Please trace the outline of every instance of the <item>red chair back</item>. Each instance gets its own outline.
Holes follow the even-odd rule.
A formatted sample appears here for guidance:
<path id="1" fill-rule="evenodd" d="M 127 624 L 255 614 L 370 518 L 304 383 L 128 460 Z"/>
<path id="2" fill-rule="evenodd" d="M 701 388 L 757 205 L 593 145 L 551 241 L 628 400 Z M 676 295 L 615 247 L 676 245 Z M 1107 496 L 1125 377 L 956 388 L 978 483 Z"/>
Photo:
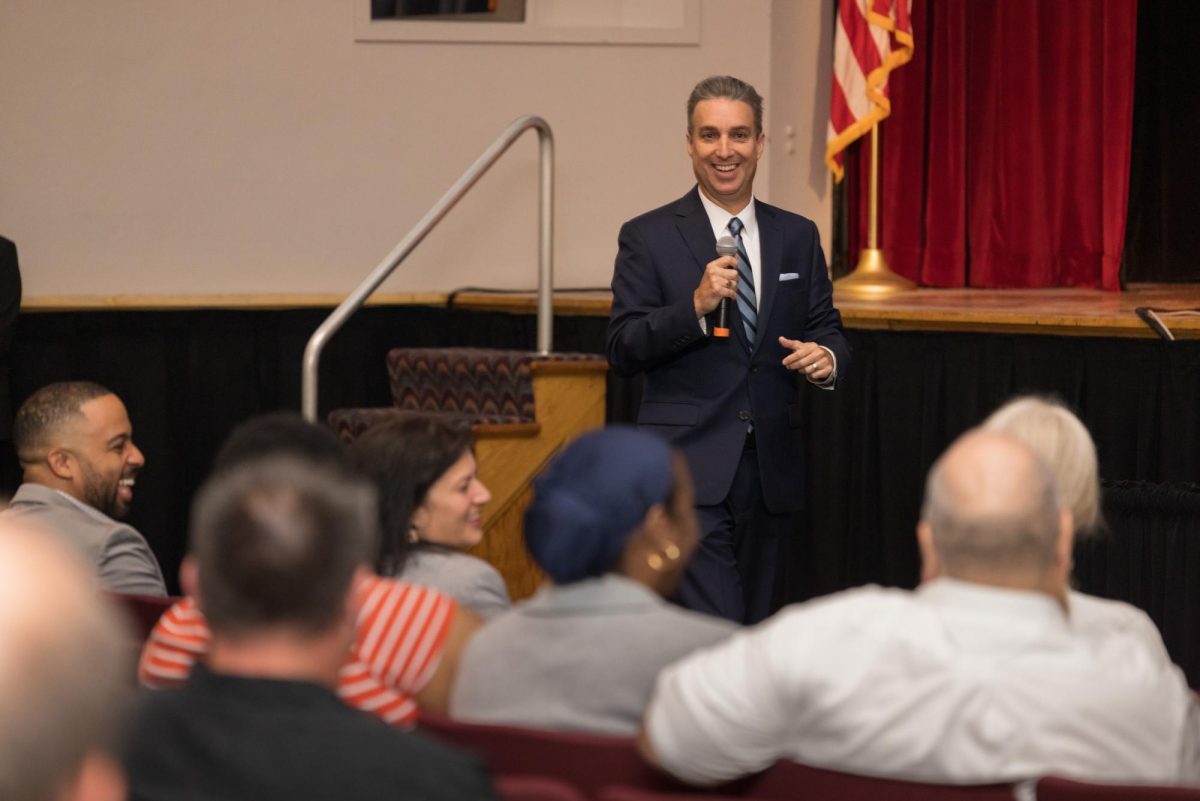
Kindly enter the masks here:
<path id="1" fill-rule="evenodd" d="M 603 789 L 595 801 L 760 801 L 749 796 L 729 795 L 721 793 L 711 793 L 700 790 L 694 790 L 690 792 L 661 792 L 625 786 L 614 786 Z"/>
<path id="2" fill-rule="evenodd" d="M 547 777 L 534 775 L 501 775 L 494 777 L 493 782 L 497 797 L 502 801 L 589 801 L 582 793 L 568 783 Z"/>
<path id="3" fill-rule="evenodd" d="M 520 727 L 464 723 L 422 712 L 420 727 L 422 731 L 440 740 L 473 752 L 484 760 L 493 775 L 518 774 L 544 776 L 564 781 L 593 799 L 603 787 L 618 784 L 664 790 L 686 790 L 687 786 L 647 765 L 637 751 L 632 738 L 537 730 Z"/>
<path id="4" fill-rule="evenodd" d="M 168 597 L 113 593 L 105 593 L 113 600 L 128 611 L 136 633 L 144 642 L 163 613 L 180 599 L 176 597 Z"/>
<path id="5" fill-rule="evenodd" d="M 644 763 L 632 738 L 545 731 L 518 727 L 470 724 L 422 713 L 422 730 L 448 743 L 474 752 L 483 759 L 494 775 L 529 774 L 548 777 L 568 783 L 592 799 L 600 799 L 606 794 L 645 795 L 641 798 L 628 797 L 623 801 L 695 801 L 722 796 L 780 801 L 878 801 L 1013 801 L 1013 787 L 1008 784 L 969 786 L 937 785 L 858 776 L 781 761 L 762 773 L 720 786 L 717 796 L 684 784 Z"/>
<path id="6" fill-rule="evenodd" d="M 1036 797 L 1038 801 L 1200 801 L 1200 789 L 1183 787 L 1135 785 L 1109 785 L 1095 784 L 1054 777 L 1045 777 L 1036 782 Z"/>
<path id="7" fill-rule="evenodd" d="M 777 763 L 763 773 L 741 780 L 738 784 L 738 795 L 769 799 L 809 799 L 827 801 L 1013 801 L 1013 784 L 958 785 L 938 784 L 865 776 L 818 768 L 784 760 Z"/>

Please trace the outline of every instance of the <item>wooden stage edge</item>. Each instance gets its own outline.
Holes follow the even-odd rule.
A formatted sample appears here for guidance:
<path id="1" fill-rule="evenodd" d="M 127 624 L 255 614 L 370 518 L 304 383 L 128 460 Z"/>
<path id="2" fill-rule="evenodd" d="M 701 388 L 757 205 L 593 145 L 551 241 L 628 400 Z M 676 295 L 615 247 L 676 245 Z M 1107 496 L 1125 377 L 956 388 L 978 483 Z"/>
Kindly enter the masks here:
<path id="1" fill-rule="evenodd" d="M 919 331 L 923 330 L 1151 338 L 1159 337 L 1134 311 L 1141 306 L 1155 310 L 1164 326 L 1178 339 L 1200 339 L 1200 284 L 1135 284 L 1120 292 L 1080 289 L 1013 290 L 956 289 L 919 289 L 878 300 L 852 300 L 835 290 L 835 301 L 848 328 Z M 282 294 L 274 295 L 142 296 L 31 296 L 22 302 L 23 313 L 84 311 L 178 311 L 216 309 L 243 310 L 271 310 L 301 308 L 333 308 L 343 298 L 330 294 Z M 526 291 L 465 291 L 452 294 L 454 308 L 533 315 L 536 311 L 536 294 Z M 555 314 L 570 316 L 608 316 L 612 297 L 607 290 L 555 293 Z M 444 306 L 451 302 L 451 293 L 379 294 L 368 305 L 403 305 Z"/>

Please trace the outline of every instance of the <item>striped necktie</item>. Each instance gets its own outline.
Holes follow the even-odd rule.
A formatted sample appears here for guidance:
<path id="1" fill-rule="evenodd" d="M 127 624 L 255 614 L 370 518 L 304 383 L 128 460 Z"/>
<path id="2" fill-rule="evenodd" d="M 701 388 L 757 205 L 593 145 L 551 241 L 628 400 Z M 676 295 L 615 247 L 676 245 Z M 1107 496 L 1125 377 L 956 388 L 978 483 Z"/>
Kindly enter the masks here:
<path id="1" fill-rule="evenodd" d="M 737 305 L 743 321 L 746 334 L 749 344 L 753 346 L 756 338 L 757 326 L 757 310 L 756 295 L 753 275 L 741 235 L 743 224 L 737 217 L 733 217 L 728 224 L 728 229 L 734 238 L 737 245 L 738 267 L 739 278 L 737 286 Z"/>

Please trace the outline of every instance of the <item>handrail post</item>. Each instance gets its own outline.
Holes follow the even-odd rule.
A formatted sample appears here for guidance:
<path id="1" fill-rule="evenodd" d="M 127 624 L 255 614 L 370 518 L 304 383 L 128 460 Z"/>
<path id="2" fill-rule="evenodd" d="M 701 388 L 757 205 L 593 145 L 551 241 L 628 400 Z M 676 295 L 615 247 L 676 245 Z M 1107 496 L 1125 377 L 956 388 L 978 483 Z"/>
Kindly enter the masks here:
<path id="1" fill-rule="evenodd" d="M 553 285 L 553 210 L 554 150 L 552 133 L 548 125 L 538 128 L 540 161 L 539 170 L 540 183 L 539 198 L 539 267 L 537 321 L 537 352 L 544 357 L 551 353 L 553 341 Z"/>
<path id="2" fill-rule="evenodd" d="M 540 355 L 548 355 L 552 350 L 553 238 L 553 136 L 549 124 L 541 117 L 529 115 L 516 119 L 506 130 L 475 162 L 409 232 L 393 250 L 321 324 L 308 340 L 302 361 L 301 412 L 305 419 L 316 423 L 318 410 L 319 361 L 323 350 L 329 340 L 391 274 L 408 255 L 474 185 L 524 131 L 534 127 L 538 132 L 540 156 L 537 349 Z"/>

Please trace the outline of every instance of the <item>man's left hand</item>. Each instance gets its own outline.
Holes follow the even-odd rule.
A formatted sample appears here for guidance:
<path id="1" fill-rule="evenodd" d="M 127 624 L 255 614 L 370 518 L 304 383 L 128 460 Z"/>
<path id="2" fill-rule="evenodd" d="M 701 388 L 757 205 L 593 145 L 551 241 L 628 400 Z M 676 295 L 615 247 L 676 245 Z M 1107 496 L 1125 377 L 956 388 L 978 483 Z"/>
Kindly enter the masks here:
<path id="1" fill-rule="evenodd" d="M 816 343 L 793 340 L 780 336 L 779 343 L 784 347 L 792 351 L 781 362 L 786 369 L 802 372 L 811 382 L 821 383 L 827 380 L 832 373 L 834 366 L 832 359 L 827 351 Z"/>

